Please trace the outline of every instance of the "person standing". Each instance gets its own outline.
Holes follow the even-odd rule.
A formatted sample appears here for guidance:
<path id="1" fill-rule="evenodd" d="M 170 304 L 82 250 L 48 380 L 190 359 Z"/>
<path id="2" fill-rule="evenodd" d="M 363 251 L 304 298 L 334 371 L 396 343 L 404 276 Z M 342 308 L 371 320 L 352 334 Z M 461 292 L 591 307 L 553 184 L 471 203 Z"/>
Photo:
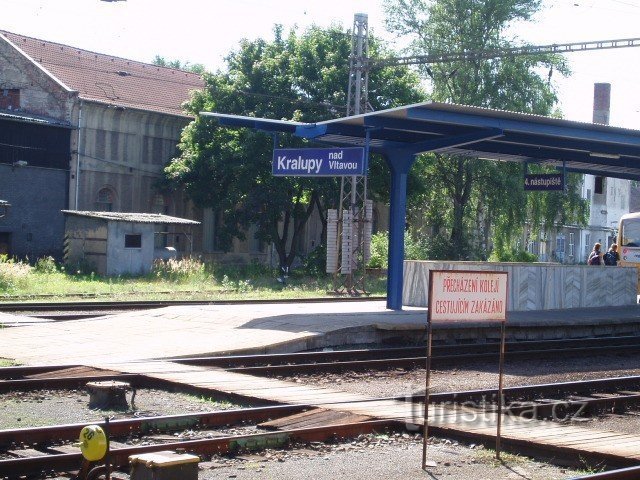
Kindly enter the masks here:
<path id="1" fill-rule="evenodd" d="M 617 266 L 617 264 L 620 260 L 620 256 L 617 251 L 618 247 L 616 243 L 613 243 L 610 247 L 608 251 L 603 255 L 604 264 L 608 266 Z"/>
<path id="2" fill-rule="evenodd" d="M 601 251 L 601 244 L 598 242 L 596 242 L 588 258 L 588 265 L 600 265 L 600 266 L 604 265 L 603 259 L 603 255 Z"/>

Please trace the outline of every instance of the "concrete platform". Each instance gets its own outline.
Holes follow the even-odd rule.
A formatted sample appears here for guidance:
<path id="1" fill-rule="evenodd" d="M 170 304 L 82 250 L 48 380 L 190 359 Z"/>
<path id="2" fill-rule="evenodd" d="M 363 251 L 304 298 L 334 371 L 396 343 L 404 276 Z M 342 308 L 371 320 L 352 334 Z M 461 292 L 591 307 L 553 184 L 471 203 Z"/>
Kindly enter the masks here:
<path id="1" fill-rule="evenodd" d="M 179 306 L 112 315 L 99 318 L 34 324 L 32 318 L 0 314 L 0 324 L 8 328 L 0 328 L 0 356 L 25 364 L 76 364 L 92 365 L 166 358 L 244 353 L 264 353 L 291 352 L 349 344 L 363 344 L 396 341 L 402 339 L 420 343 L 424 341 L 427 311 L 423 308 L 407 308 L 402 311 L 386 310 L 384 301 L 337 301 L 331 302 L 284 304 Z M 529 339 L 640 334 L 640 305 L 613 307 L 517 312 L 509 313 L 507 334 L 510 339 Z M 500 334 L 496 324 L 465 324 L 440 324 L 434 327 L 434 342 L 466 342 L 480 340 L 494 340 Z"/>

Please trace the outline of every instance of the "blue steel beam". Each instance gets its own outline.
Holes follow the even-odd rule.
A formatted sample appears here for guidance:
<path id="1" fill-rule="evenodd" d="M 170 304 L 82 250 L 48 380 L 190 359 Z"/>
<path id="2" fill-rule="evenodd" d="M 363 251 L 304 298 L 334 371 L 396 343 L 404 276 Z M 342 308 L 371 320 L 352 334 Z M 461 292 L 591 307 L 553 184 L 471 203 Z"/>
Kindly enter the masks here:
<path id="1" fill-rule="evenodd" d="M 620 173 L 616 172 L 615 177 L 611 176 L 611 172 L 604 171 L 585 168 L 566 167 L 566 172 L 585 174 L 593 175 L 597 176 L 617 178 L 636 181 L 640 180 L 640 170 L 637 174 L 629 173 Z M 557 166 L 556 169 L 561 171 L 563 170 L 562 166 Z"/>
<path id="2" fill-rule="evenodd" d="M 488 128 L 465 134 L 426 140 L 405 146 L 403 150 L 414 155 L 434 151 L 445 148 L 451 148 L 462 147 L 466 145 L 497 138 L 503 136 L 503 131 L 496 128 Z"/>
<path id="3" fill-rule="evenodd" d="M 636 147 L 624 145 L 571 139 L 537 135 L 535 136 L 511 132 L 505 133 L 505 141 L 521 145 L 521 146 L 531 148 L 546 147 L 586 152 L 623 155 L 640 157 L 640 149 Z"/>
<path id="4" fill-rule="evenodd" d="M 445 123 L 474 127 L 503 129 L 508 135 L 510 131 L 534 135 L 543 135 L 588 141 L 589 142 L 601 142 L 628 145 L 640 148 L 640 135 L 627 134 L 616 132 L 612 126 L 608 131 L 584 128 L 570 125 L 561 125 L 561 121 L 554 124 L 504 118 L 500 118 L 490 115 L 480 115 L 430 109 L 417 106 L 407 108 L 407 118 L 421 120 L 426 122 Z M 536 148 L 534 143 L 531 148 Z M 490 112 L 496 114 L 502 112 Z"/>
<path id="5" fill-rule="evenodd" d="M 614 158 L 600 157 L 596 155 L 591 155 L 589 152 L 541 147 L 534 148 L 524 145 L 514 143 L 510 143 L 506 140 L 501 139 L 491 142 L 478 142 L 468 149 L 475 152 L 487 153 L 488 158 L 492 153 L 509 155 L 524 156 L 543 161 L 547 160 L 568 161 L 593 164 L 597 163 L 605 166 L 609 166 L 631 168 L 640 168 L 640 158 L 623 157 L 619 158 Z"/>
<path id="6" fill-rule="evenodd" d="M 297 128 L 302 126 L 306 126 L 309 124 L 303 124 L 298 122 L 282 121 L 244 116 L 221 114 L 213 112 L 200 112 L 201 116 L 216 118 L 221 126 L 243 127 L 267 131 L 277 131 L 289 133 L 295 133 Z"/>

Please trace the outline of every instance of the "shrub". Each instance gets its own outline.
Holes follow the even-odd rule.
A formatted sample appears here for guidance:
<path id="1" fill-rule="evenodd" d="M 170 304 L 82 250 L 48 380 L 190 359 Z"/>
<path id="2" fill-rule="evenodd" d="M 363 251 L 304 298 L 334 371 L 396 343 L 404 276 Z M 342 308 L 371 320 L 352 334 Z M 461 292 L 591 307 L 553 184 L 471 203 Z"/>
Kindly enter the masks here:
<path id="1" fill-rule="evenodd" d="M 490 256 L 489 261 L 494 262 L 512 262 L 531 263 L 539 261 L 536 255 L 522 250 L 516 250 L 512 249 L 510 250 L 504 250 L 500 251 L 494 250 Z"/>
<path id="2" fill-rule="evenodd" d="M 58 271 L 56 263 L 53 257 L 49 256 L 45 256 L 47 257 L 42 257 L 37 260 L 34 267 L 35 271 L 39 273 L 52 274 Z"/>
<path id="3" fill-rule="evenodd" d="M 405 260 L 425 260 L 431 258 L 429 254 L 430 248 L 430 243 L 427 239 L 419 238 L 415 239 L 411 232 L 407 230 L 404 235 L 405 249 Z"/>
<path id="4" fill-rule="evenodd" d="M 384 231 L 385 232 L 379 232 L 372 235 L 371 244 L 371 255 L 367 266 L 370 268 L 388 268 L 388 246 L 389 242 L 388 237 L 388 232 Z"/>
<path id="5" fill-rule="evenodd" d="M 206 276 L 205 269 L 205 265 L 199 260 L 194 258 L 186 257 L 185 258 L 164 260 L 158 259 L 154 261 L 152 273 L 155 277 L 175 281 L 182 281 L 195 278 L 194 277 L 202 278 L 202 277 Z"/>
<path id="6" fill-rule="evenodd" d="M 11 289 L 26 285 L 28 277 L 32 267 L 25 263 L 11 259 L 6 255 L 0 255 L 0 291 L 8 291 Z"/>
<path id="7" fill-rule="evenodd" d="M 326 271 L 326 245 L 319 245 L 306 256 L 303 259 L 303 269 L 306 274 L 311 276 L 318 277 L 325 275 Z"/>
<path id="8" fill-rule="evenodd" d="M 243 280 L 232 280 L 225 274 L 222 279 L 221 284 L 224 291 L 231 292 L 245 293 L 253 290 L 253 286 L 250 280 L 245 279 Z"/>

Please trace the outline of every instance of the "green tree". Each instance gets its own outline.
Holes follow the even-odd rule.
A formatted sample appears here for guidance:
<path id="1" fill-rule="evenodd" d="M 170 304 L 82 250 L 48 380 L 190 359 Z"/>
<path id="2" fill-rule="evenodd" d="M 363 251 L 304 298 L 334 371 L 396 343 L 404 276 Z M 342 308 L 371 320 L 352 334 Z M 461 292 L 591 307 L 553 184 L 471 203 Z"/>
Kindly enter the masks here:
<path id="1" fill-rule="evenodd" d="M 210 207 L 222 213 L 224 220 L 217 232 L 220 245 L 228 250 L 234 237 L 244 239 L 250 225 L 255 225 L 255 238 L 274 243 L 281 267 L 289 267 L 297 254 L 300 234 L 315 207 L 323 211 L 329 206 L 336 206 L 339 189 L 338 180 L 295 177 L 274 177 L 271 173 L 271 155 L 275 140 L 255 130 L 219 128 L 216 121 L 197 115 L 203 110 L 259 117 L 312 122 L 344 116 L 346 108 L 346 91 L 348 83 L 348 60 L 350 53 L 350 34 L 338 27 L 323 29 L 312 27 L 299 35 L 294 29 L 285 37 L 281 27 L 276 26 L 274 40 L 270 42 L 261 39 L 241 42 L 239 49 L 229 54 L 225 71 L 205 75 L 206 89 L 195 93 L 186 110 L 197 118 L 184 129 L 179 147 L 181 153 L 166 169 L 166 176 L 176 184 L 184 186 L 188 195 L 199 207 Z M 418 101 L 423 98 L 418 77 L 405 67 L 387 67 L 370 73 L 371 103 L 376 110 Z M 291 147 L 307 145 L 306 141 L 280 134 L 276 145 Z M 369 48 L 380 55 L 388 55 L 381 43 L 373 38 Z"/>
<path id="2" fill-rule="evenodd" d="M 490 237 L 497 246 L 504 246 L 517 238 L 527 220 L 538 228 L 549 227 L 560 215 L 565 221 L 585 222 L 586 204 L 580 199 L 575 189 L 569 188 L 566 195 L 555 193 L 525 193 L 522 184 L 522 169 L 520 165 L 487 161 L 458 156 L 430 154 L 421 156 L 414 167 L 430 182 L 422 197 L 429 206 L 427 210 L 436 234 L 449 233 L 449 251 L 444 254 L 449 258 L 487 258 Z M 540 6 L 540 0 L 386 0 L 387 25 L 393 32 L 411 37 L 411 51 L 421 54 L 445 54 L 492 50 L 513 46 L 505 31 L 516 22 L 528 22 Z M 444 62 L 421 66 L 421 70 L 432 86 L 432 100 L 544 115 L 551 114 L 557 101 L 551 80 L 553 72 L 568 74 L 568 69 L 562 57 L 555 55 L 537 54 L 531 55 Z M 574 175 L 569 182 L 573 185 L 581 178 Z"/>
<path id="3" fill-rule="evenodd" d="M 177 69 L 199 74 L 203 74 L 206 70 L 203 64 L 192 64 L 189 62 L 183 62 L 179 60 L 168 60 L 163 57 L 157 54 L 151 62 L 155 65 L 176 69 Z"/>

